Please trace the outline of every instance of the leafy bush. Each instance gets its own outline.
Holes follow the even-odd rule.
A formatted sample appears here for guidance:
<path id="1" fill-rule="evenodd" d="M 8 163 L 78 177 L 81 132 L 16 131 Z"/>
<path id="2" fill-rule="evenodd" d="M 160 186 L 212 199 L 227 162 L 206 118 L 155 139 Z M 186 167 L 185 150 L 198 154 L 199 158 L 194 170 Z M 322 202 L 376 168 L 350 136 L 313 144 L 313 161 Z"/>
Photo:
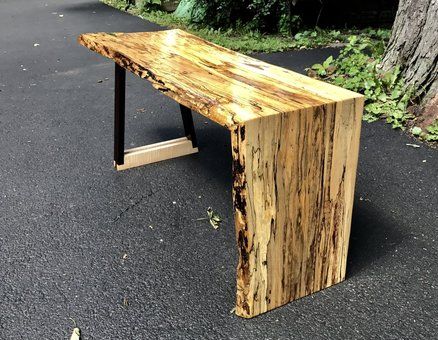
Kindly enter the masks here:
<path id="1" fill-rule="evenodd" d="M 427 132 L 426 139 L 429 141 L 434 141 L 438 142 L 438 118 L 435 122 L 427 127 Z"/>
<path id="2" fill-rule="evenodd" d="M 426 126 L 424 130 L 421 127 L 417 126 L 413 126 L 410 130 L 410 131 L 413 135 L 418 137 L 429 142 L 438 142 L 438 119 L 436 119 L 433 123 L 427 126 Z"/>
<path id="3" fill-rule="evenodd" d="M 275 32 L 289 33 L 298 28 L 300 21 L 299 17 L 293 15 L 291 9 L 293 0 L 244 0 L 240 1 L 228 0 L 198 0 L 199 6 L 205 7 L 205 15 L 203 23 L 215 28 L 227 28 L 246 27 L 250 30 L 254 30 L 266 33 L 277 33 Z"/>
<path id="4" fill-rule="evenodd" d="M 365 109 L 364 120 L 371 122 L 377 120 L 382 117 L 385 117 L 387 122 L 392 124 L 393 128 L 403 128 L 406 121 L 414 116 L 407 111 L 407 109 L 414 92 L 405 89 L 404 83 L 400 74 L 400 68 L 395 68 L 390 71 L 385 72 L 379 66 L 382 57 L 384 44 L 383 39 L 378 42 L 373 42 L 368 38 L 362 38 L 360 39 L 356 36 L 351 36 L 347 45 L 341 52 L 338 58 L 330 57 L 321 64 L 314 64 L 308 74 L 330 81 L 334 84 L 365 95 Z"/>

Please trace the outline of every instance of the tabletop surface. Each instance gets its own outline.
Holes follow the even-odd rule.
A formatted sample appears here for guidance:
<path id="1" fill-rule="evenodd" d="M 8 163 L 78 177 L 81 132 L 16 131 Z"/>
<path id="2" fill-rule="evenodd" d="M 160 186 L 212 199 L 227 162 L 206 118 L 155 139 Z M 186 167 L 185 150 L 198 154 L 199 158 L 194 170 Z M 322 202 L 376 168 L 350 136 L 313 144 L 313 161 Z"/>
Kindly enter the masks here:
<path id="1" fill-rule="evenodd" d="M 272 115 L 296 112 L 303 109 L 360 97 L 359 94 L 322 82 L 227 49 L 214 44 L 179 29 L 165 31 L 130 33 L 90 33 L 79 36 L 78 42 L 90 49 L 113 60 L 119 65 L 143 78 L 148 79 L 157 90 L 229 129 L 250 120 Z"/>

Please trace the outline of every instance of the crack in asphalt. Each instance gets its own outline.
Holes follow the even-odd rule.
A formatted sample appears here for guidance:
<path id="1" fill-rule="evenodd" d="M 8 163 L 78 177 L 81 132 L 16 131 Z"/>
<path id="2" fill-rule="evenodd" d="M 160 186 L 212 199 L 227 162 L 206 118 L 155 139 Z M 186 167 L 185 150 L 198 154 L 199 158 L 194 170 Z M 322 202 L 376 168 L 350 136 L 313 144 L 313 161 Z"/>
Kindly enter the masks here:
<path id="1" fill-rule="evenodd" d="M 124 209 L 114 218 L 112 222 L 116 222 L 121 219 L 122 216 L 126 213 L 134 208 L 138 205 L 143 202 L 143 200 L 150 197 L 154 195 L 154 193 L 151 189 L 150 193 L 143 195 L 137 200 L 133 203 Z"/>

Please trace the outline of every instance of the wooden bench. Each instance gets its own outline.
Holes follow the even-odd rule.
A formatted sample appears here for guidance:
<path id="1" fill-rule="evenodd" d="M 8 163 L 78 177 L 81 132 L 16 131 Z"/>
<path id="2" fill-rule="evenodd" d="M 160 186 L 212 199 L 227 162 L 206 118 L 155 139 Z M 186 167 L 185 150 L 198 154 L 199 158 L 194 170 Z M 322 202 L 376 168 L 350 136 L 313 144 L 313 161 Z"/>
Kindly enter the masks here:
<path id="1" fill-rule="evenodd" d="M 180 30 L 169 30 L 157 32 L 117 34 L 98 33 L 81 35 L 78 40 L 80 44 L 116 62 L 115 94 L 115 166 L 119 170 L 198 152 L 191 113 L 194 110 L 231 131 L 233 167 L 233 194 L 236 235 L 238 251 L 236 314 L 249 318 L 340 282 L 345 278 L 362 115 L 364 101 L 361 95 L 336 87 L 223 48 Z M 124 151 L 125 69 L 150 81 L 156 89 L 181 104 L 186 137 L 136 149 Z"/>

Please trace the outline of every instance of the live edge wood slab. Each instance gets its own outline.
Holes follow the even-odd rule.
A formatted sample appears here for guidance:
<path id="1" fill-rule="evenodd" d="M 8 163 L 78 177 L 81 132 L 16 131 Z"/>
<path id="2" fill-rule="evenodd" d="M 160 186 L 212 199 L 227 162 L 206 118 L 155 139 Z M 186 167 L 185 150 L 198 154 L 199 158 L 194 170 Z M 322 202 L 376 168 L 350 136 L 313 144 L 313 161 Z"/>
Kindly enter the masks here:
<path id="1" fill-rule="evenodd" d="M 364 100 L 360 95 L 263 62 L 218 46 L 180 30 L 169 30 L 157 32 L 133 33 L 108 33 L 85 34 L 79 37 L 79 43 L 98 53 L 115 61 L 118 65 L 151 82 L 156 89 L 183 105 L 194 110 L 231 131 L 233 167 L 233 193 L 236 234 L 239 256 L 237 271 L 237 289 L 236 312 L 239 316 L 250 318 L 340 282 L 344 280 L 350 232 L 361 123 Z"/>

